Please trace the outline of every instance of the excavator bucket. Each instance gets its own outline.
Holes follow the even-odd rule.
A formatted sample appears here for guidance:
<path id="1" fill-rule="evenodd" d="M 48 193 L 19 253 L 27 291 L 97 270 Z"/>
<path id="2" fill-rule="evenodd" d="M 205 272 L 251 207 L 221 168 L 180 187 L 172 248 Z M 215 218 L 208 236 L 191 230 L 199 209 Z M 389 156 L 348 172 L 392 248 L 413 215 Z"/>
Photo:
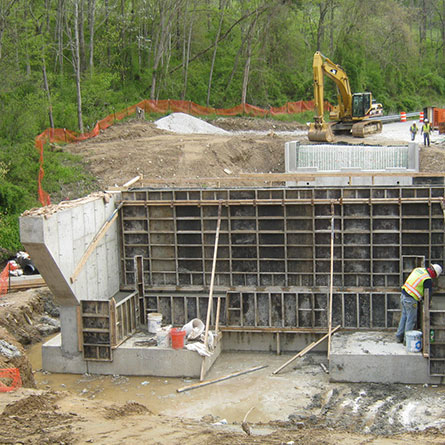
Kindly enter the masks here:
<path id="1" fill-rule="evenodd" d="M 308 133 L 308 137 L 310 141 L 319 142 L 334 142 L 334 135 L 330 124 L 324 122 L 320 124 L 318 123 L 311 123 L 309 129 Z"/>

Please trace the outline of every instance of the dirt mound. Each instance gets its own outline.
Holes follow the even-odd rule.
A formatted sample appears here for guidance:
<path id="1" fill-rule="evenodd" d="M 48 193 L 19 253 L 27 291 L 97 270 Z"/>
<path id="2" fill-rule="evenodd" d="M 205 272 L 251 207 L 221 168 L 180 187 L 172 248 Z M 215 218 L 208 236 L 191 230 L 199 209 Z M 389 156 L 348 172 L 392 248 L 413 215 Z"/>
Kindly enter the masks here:
<path id="1" fill-rule="evenodd" d="M 24 413 L 30 414 L 42 411 L 54 411 L 57 407 L 54 402 L 59 398 L 55 393 L 49 392 L 48 393 L 38 394 L 34 394 L 7 405 L 4 410 L 2 414 L 5 416 L 9 416 L 18 415 Z"/>
<path id="2" fill-rule="evenodd" d="M 138 175 L 143 175 L 144 181 L 152 179 L 162 179 L 183 178 L 185 185 L 190 178 L 227 178 L 243 172 L 284 172 L 284 144 L 290 136 L 247 134 L 237 135 L 175 134 L 157 129 L 153 123 L 142 121 L 131 121 L 127 123 L 111 127 L 97 137 L 84 142 L 67 145 L 64 150 L 81 155 L 91 173 L 98 178 L 100 186 L 105 189 L 117 185 L 121 185 Z"/>
<path id="3" fill-rule="evenodd" d="M 58 397 L 53 393 L 48 392 L 41 394 L 33 394 L 7 405 L 0 417 L 0 438 L 2 444 L 68 444 L 73 443 L 71 423 L 76 414 L 58 412 L 58 408 L 54 403 Z"/>
<path id="4" fill-rule="evenodd" d="M 285 122 L 264 118 L 242 117 L 220 117 L 211 121 L 212 124 L 229 131 L 250 131 L 273 132 L 290 132 L 307 130 L 307 126 L 296 122 Z"/>
<path id="5" fill-rule="evenodd" d="M 110 407 L 105 407 L 105 413 L 104 417 L 108 419 L 113 419 L 121 417 L 139 414 L 153 414 L 148 408 L 143 405 L 136 402 L 128 402 L 122 406 L 114 405 Z"/>

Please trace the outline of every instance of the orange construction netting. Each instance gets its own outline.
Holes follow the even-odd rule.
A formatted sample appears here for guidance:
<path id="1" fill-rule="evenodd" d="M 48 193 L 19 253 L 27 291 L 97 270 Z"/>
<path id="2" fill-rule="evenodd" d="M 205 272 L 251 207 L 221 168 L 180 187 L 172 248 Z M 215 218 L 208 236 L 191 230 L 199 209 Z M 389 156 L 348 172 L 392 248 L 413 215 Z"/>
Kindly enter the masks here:
<path id="1" fill-rule="evenodd" d="M 19 368 L 6 368 L 4 369 L 0 369 L 0 392 L 9 392 L 21 387 L 22 383 Z"/>
<path id="2" fill-rule="evenodd" d="M 112 125 L 115 121 L 123 119 L 136 113 L 136 109 L 140 108 L 146 113 L 152 112 L 157 113 L 182 112 L 194 115 L 209 115 L 213 114 L 225 116 L 247 115 L 259 117 L 274 116 L 285 114 L 295 114 L 314 109 L 314 101 L 305 101 L 289 102 L 281 107 L 271 107 L 268 109 L 263 109 L 259 107 L 247 104 L 243 104 L 230 108 L 226 109 L 207 107 L 196 104 L 190 101 L 174 100 L 166 99 L 168 100 L 144 100 L 121 111 L 112 114 L 97 122 L 93 130 L 87 133 L 79 134 L 69 130 L 58 128 L 48 128 L 35 138 L 35 145 L 40 153 L 40 166 L 38 180 L 38 197 L 41 204 L 45 206 L 50 204 L 50 196 L 42 189 L 42 182 L 44 175 L 43 162 L 44 144 L 48 142 L 67 143 L 82 141 L 97 136 L 101 130 L 105 129 Z M 325 101 L 325 109 L 330 111 L 331 105 Z"/>
<path id="3" fill-rule="evenodd" d="M 7 293 L 9 285 L 9 279 L 10 263 L 8 262 L 6 266 L 0 274 L 0 297 L 4 296 Z"/>

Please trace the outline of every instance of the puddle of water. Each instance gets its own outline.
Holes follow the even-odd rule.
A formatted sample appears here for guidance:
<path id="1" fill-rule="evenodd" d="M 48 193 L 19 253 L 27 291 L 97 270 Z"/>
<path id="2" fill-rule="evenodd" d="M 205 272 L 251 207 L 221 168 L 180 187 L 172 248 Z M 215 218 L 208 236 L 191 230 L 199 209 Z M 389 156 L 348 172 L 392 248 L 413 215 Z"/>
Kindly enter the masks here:
<path id="1" fill-rule="evenodd" d="M 269 354 L 235 353 L 222 353 L 206 377 L 210 380 L 256 366 L 269 365 L 264 369 L 200 388 L 177 394 L 178 388 L 198 383 L 198 379 L 167 378 L 136 376 L 85 375 L 46 373 L 41 368 L 41 344 L 35 344 L 28 351 L 28 356 L 35 371 L 35 381 L 39 389 L 65 390 L 82 397 L 110 401 L 121 404 L 131 401 L 135 401 L 145 405 L 154 413 L 187 418 L 200 419 L 204 416 L 209 415 L 232 422 L 242 422 L 245 414 L 252 406 L 256 407 L 248 416 L 248 422 L 267 422 L 273 420 L 286 420 L 289 415 L 304 407 L 308 403 L 310 396 L 302 397 L 295 385 L 295 374 L 289 366 L 289 372 L 272 377 L 272 371 L 286 361 L 288 357 Z M 320 369 L 312 379 L 319 381 L 324 372 Z M 305 384 L 299 375 L 298 385 Z M 307 381 L 309 386 L 315 383 Z"/>

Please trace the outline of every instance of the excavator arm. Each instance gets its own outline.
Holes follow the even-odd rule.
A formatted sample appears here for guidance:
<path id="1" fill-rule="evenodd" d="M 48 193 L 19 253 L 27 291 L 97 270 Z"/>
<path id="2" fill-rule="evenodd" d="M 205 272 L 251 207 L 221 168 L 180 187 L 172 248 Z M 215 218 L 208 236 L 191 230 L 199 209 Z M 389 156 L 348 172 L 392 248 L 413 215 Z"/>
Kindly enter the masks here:
<path id="1" fill-rule="evenodd" d="M 317 117 L 323 118 L 324 108 L 324 75 L 326 74 L 329 78 L 333 80 L 337 87 L 338 95 L 338 115 L 342 117 L 352 117 L 352 94 L 348 77 L 346 73 L 340 66 L 336 64 L 319 52 L 315 52 L 313 60 L 314 94 L 315 96 L 315 107 L 317 111 Z"/>

